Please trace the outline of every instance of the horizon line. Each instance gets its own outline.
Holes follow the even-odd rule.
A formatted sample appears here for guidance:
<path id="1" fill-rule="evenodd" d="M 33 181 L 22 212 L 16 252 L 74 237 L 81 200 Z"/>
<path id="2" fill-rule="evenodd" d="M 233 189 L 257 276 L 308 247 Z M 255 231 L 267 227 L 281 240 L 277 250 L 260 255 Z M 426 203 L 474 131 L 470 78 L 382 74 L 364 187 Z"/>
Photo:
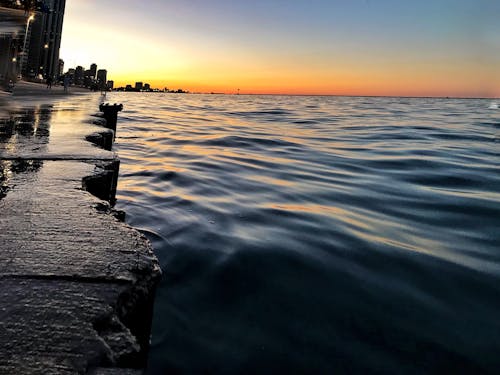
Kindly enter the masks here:
<path id="1" fill-rule="evenodd" d="M 245 96 L 243 95 L 256 96 L 313 96 L 346 97 L 355 97 L 378 98 L 396 98 L 419 99 L 487 99 L 500 100 L 500 96 L 494 96 L 490 97 L 486 96 L 440 96 L 424 95 L 420 96 L 416 95 L 380 95 L 358 94 L 313 94 L 281 93 L 240 93 L 210 92 L 186 91 L 183 93 L 161 91 L 163 89 L 158 89 L 159 91 L 144 91 L 140 92 L 134 91 L 121 91 L 113 89 L 112 91 L 116 92 L 139 93 L 163 93 L 178 94 L 209 95 Z"/>

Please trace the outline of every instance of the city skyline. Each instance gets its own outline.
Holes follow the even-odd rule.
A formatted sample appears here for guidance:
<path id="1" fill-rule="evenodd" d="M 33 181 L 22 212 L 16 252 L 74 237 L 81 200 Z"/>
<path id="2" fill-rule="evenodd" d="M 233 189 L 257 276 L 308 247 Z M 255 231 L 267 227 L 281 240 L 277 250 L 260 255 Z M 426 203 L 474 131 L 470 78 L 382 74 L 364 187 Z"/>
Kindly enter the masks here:
<path id="1" fill-rule="evenodd" d="M 190 91 L 235 93 L 239 88 L 242 93 L 362 95 L 489 97 L 500 96 L 499 50 L 500 27 L 494 16 L 500 12 L 500 3 L 490 0 L 481 0 L 476 2 L 443 0 L 414 3 L 385 0 L 325 1 L 321 0 L 286 2 L 280 0 L 248 2 L 222 0 L 183 2 L 176 0 L 149 3 L 147 7 L 137 2 L 125 1 L 118 7 L 93 0 L 68 0 L 60 55 L 70 66 L 73 62 L 88 63 L 95 59 L 97 64 L 106 66 L 112 71 L 116 86 L 145 79 L 156 87 L 182 87 Z"/>
<path id="2" fill-rule="evenodd" d="M 107 69 L 98 69 L 97 64 L 93 63 L 89 65 L 89 69 L 85 69 L 82 65 L 73 66 L 66 69 L 60 76 L 59 80 L 63 81 L 65 77 L 69 78 L 68 82 L 69 84 L 81 87 L 89 88 L 93 90 L 111 90 L 114 86 L 114 80 L 108 80 L 108 73 Z M 60 65 L 64 66 L 64 60 L 59 60 L 63 63 Z"/>

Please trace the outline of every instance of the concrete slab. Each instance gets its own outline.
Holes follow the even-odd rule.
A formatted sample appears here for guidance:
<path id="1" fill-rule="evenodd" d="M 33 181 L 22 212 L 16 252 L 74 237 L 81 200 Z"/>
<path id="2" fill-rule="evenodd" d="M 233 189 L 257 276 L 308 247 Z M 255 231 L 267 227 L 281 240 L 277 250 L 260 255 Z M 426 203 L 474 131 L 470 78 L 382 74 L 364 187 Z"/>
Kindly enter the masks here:
<path id="1" fill-rule="evenodd" d="M 85 104 L 51 102 L 47 105 L 12 105 L 9 119 L 0 122 L 0 374 L 139 373 L 145 364 L 149 341 L 152 307 L 155 287 L 161 272 L 149 243 L 142 235 L 116 218 L 110 205 L 84 189 L 97 174 L 106 175 L 98 166 L 118 164 L 115 153 L 90 145 L 85 138 L 90 133 L 102 130 L 89 123 L 89 108 L 97 105 L 98 97 L 88 97 Z"/>

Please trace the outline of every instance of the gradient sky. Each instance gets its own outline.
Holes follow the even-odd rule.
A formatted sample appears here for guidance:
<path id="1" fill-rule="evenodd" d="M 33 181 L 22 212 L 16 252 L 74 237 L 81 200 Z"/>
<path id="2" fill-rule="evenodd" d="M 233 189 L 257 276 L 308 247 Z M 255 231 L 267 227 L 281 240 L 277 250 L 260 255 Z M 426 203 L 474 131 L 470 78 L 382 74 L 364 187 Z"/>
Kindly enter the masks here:
<path id="1" fill-rule="evenodd" d="M 255 0 L 67 0 L 61 54 L 68 68 L 80 65 L 87 67 L 94 62 L 101 68 L 106 68 L 110 78 L 120 85 L 137 81 L 148 82 L 157 87 L 182 88 L 192 91 L 219 92 L 266 93 L 374 95 L 500 97 L 500 0 Z"/>

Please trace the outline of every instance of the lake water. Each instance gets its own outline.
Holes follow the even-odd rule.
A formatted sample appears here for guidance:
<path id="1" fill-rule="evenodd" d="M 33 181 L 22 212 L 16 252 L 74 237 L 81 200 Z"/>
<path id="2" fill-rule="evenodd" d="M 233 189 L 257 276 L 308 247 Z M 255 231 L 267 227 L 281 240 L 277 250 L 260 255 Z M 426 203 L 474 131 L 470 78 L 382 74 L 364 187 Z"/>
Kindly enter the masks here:
<path id="1" fill-rule="evenodd" d="M 157 293 L 149 373 L 300 373 L 304 372 L 406 374 L 437 373 L 500 373 L 500 112 L 494 100 L 323 97 L 118 94 L 109 94 L 108 101 L 124 103 L 125 109 L 120 115 L 116 147 L 122 160 L 117 208 L 127 211 L 127 221 L 151 238 L 165 274 Z"/>

